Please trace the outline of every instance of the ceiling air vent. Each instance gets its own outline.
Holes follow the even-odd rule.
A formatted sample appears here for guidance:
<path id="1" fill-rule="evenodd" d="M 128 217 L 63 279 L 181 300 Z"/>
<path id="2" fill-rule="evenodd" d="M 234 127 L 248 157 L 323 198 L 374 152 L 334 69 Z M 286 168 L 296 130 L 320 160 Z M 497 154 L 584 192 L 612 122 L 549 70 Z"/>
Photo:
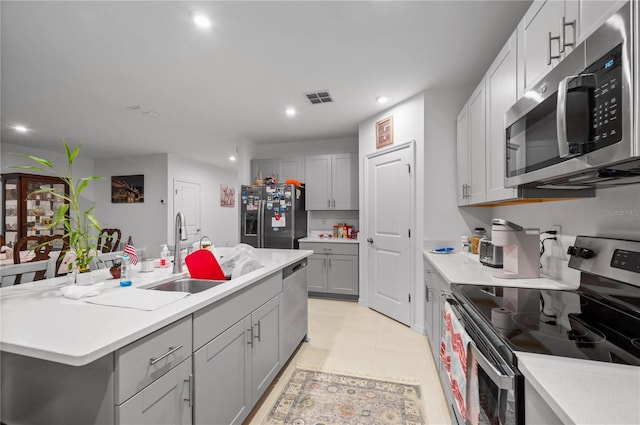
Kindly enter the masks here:
<path id="1" fill-rule="evenodd" d="M 329 103 L 334 101 L 330 94 L 328 90 L 324 90 L 320 91 L 305 93 L 303 94 L 311 104 L 316 104 Z"/>

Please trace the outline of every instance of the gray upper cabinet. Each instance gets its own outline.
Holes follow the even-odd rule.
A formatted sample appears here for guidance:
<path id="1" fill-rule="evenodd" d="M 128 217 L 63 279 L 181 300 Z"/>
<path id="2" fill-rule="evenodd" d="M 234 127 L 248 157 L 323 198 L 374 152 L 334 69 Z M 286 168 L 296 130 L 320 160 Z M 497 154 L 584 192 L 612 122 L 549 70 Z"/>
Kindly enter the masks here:
<path id="1" fill-rule="evenodd" d="M 251 184 L 253 181 L 260 172 L 264 178 L 273 175 L 278 183 L 283 183 L 289 179 L 294 179 L 303 182 L 305 181 L 304 174 L 304 160 L 300 157 L 294 157 L 290 158 L 270 159 L 255 159 L 251 161 Z"/>
<path id="2" fill-rule="evenodd" d="M 517 85 L 517 61 L 516 48 L 517 32 L 514 32 L 490 67 L 485 77 L 486 89 L 486 201 L 497 201 L 516 198 L 517 194 L 516 188 L 504 188 L 504 182 L 506 174 L 505 165 L 505 152 L 506 146 L 504 117 L 506 111 L 518 100 Z"/>
<path id="3" fill-rule="evenodd" d="M 346 153 L 344 154 L 330 154 L 309 156 L 305 157 L 306 197 L 306 210 L 358 210 L 358 173 L 357 154 Z"/>
<path id="4" fill-rule="evenodd" d="M 562 46 L 575 41 L 574 36 L 570 28 L 563 27 L 563 17 L 565 17 L 565 2 L 552 0 L 535 0 L 518 26 L 521 57 L 523 68 L 523 80 L 525 89 L 532 87 L 559 62 L 570 49 Z M 573 20 L 566 18 L 567 26 Z M 563 37 L 563 30 L 566 37 Z"/>
<path id="5" fill-rule="evenodd" d="M 486 116 L 485 93 L 485 80 L 483 79 L 473 93 L 471 97 L 458 116 L 457 161 L 458 199 L 458 205 L 464 205 L 484 202 L 486 198 L 485 163 L 485 124 Z"/>

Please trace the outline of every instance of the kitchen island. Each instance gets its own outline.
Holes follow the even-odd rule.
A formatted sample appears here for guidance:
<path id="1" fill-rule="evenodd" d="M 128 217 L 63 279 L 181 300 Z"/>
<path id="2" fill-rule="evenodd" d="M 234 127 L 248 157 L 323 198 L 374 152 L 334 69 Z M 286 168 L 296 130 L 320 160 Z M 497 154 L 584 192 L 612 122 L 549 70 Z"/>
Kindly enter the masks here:
<path id="1" fill-rule="evenodd" d="M 0 289 L 2 316 L 0 346 L 2 353 L 2 421 L 8 423 L 131 423 L 151 420 L 151 423 L 191 423 L 191 417 L 198 423 L 241 423 L 287 359 L 283 358 L 280 330 L 283 326 L 280 304 L 283 269 L 311 255 L 312 251 L 265 249 L 257 251 L 264 267 L 205 291 L 187 296 L 153 311 L 96 305 L 63 297 L 59 289 L 66 285 L 66 279 L 58 278 Z M 104 293 L 135 290 L 174 280 L 187 274 L 172 274 L 170 269 L 157 269 L 150 273 L 134 272 L 132 288 L 121 288 L 116 280 L 106 280 Z M 225 398 L 224 394 L 234 395 L 234 388 L 242 395 L 238 400 L 227 400 L 227 408 L 216 409 Z M 210 400 L 216 388 L 222 393 L 217 400 Z"/>

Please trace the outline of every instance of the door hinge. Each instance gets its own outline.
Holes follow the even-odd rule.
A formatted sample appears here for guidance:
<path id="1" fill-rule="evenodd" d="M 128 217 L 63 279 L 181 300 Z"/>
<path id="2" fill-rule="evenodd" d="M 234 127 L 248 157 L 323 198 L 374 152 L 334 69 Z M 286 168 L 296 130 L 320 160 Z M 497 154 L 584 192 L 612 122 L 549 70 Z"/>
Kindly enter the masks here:
<path id="1" fill-rule="evenodd" d="M 408 294 L 408 302 L 411 303 L 411 296 L 412 295 Z"/>
<path id="2" fill-rule="evenodd" d="M 411 235 L 411 231 L 412 230 L 408 229 L 408 236 L 410 239 Z"/>

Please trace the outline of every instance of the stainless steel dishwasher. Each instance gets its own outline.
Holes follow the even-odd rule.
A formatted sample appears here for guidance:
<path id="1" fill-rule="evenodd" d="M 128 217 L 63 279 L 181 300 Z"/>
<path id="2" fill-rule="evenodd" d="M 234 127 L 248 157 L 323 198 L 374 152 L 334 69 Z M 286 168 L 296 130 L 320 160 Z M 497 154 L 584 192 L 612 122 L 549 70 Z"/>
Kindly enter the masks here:
<path id="1" fill-rule="evenodd" d="M 308 301 L 307 278 L 307 259 L 305 258 L 283 269 L 282 315 L 283 349 L 283 353 L 285 361 L 289 358 L 301 341 L 306 339 L 308 327 Z"/>

